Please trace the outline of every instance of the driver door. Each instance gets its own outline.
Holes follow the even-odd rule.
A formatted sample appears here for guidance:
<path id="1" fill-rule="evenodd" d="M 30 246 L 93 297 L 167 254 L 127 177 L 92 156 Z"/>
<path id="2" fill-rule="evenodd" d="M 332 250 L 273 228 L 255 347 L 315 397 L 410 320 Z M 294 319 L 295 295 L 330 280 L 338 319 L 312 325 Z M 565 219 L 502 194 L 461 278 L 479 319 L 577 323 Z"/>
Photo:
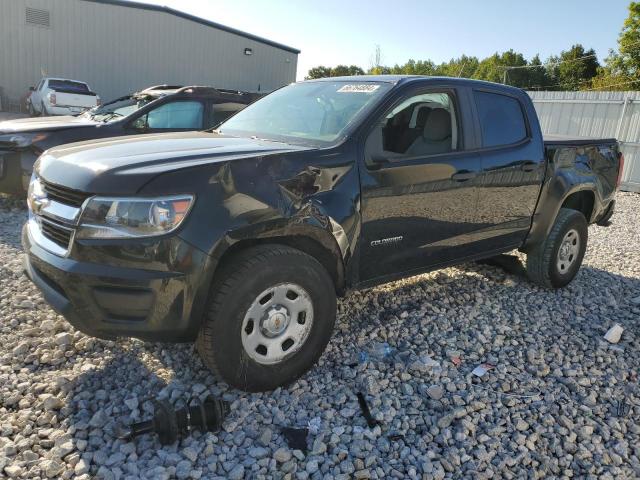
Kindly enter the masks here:
<path id="1" fill-rule="evenodd" d="M 422 271 L 470 255 L 471 234 L 479 228 L 476 217 L 478 191 L 475 178 L 481 172 L 481 155 L 465 150 L 465 144 L 473 144 L 465 135 L 465 128 L 472 120 L 471 112 L 462 108 L 461 96 L 467 92 L 456 89 L 428 88 L 403 94 L 373 125 L 364 142 L 363 164 L 360 169 L 362 201 L 362 242 L 360 262 L 360 281 L 374 283 L 379 279 Z"/>

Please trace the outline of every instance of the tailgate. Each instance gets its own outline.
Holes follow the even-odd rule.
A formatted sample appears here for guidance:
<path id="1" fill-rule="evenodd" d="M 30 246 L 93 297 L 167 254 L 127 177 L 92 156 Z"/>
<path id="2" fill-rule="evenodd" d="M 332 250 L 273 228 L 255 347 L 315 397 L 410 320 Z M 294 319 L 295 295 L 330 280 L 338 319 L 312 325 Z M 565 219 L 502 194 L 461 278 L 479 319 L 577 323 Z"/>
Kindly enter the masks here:
<path id="1" fill-rule="evenodd" d="M 95 107 L 97 103 L 96 95 L 92 93 L 90 94 L 71 93 L 56 91 L 56 106 L 63 107 L 76 107 L 84 109 Z"/>

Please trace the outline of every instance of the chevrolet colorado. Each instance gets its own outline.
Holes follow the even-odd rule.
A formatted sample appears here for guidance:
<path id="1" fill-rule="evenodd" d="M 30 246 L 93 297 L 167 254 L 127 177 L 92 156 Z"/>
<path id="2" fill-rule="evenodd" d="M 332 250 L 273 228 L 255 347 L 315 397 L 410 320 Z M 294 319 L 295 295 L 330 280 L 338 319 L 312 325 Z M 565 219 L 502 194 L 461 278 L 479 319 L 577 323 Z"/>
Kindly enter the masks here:
<path id="1" fill-rule="evenodd" d="M 230 384 L 253 392 L 291 383 L 315 363 L 330 339 L 336 315 L 336 296 L 351 290 L 517 249 L 527 254 L 526 270 L 532 282 L 547 288 L 563 287 L 575 277 L 585 253 L 589 223 L 606 224 L 611 216 L 623 162 L 615 139 L 543 139 L 531 99 L 522 90 L 492 83 L 452 78 L 365 76 L 301 82 L 279 89 L 231 117 L 216 130 L 126 137 L 73 144 L 47 150 L 37 161 L 28 196 L 30 215 L 23 231 L 26 273 L 42 291 L 47 301 L 81 331 L 102 338 L 128 336 L 155 341 L 195 341 L 204 362 Z"/>

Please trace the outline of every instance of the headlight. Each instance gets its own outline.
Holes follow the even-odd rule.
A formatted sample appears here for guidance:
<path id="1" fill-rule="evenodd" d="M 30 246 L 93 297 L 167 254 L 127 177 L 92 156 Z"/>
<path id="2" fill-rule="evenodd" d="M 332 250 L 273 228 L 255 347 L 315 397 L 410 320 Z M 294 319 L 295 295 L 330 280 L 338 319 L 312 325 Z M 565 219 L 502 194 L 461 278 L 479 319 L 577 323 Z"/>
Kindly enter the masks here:
<path id="1" fill-rule="evenodd" d="M 46 134 L 40 133 L 38 134 L 18 134 L 0 135 L 0 143 L 5 143 L 9 144 L 14 147 L 21 148 L 28 147 L 33 143 L 42 140 L 46 138 Z"/>
<path id="2" fill-rule="evenodd" d="M 95 197 L 91 198 L 83 210 L 80 221 L 80 225 L 75 238 L 88 239 L 135 238 L 156 236 L 168 233 L 176 229 L 186 217 L 193 203 L 194 198 L 191 194 L 167 197 L 151 198 L 115 198 Z"/>
<path id="3" fill-rule="evenodd" d="M 27 196 L 27 203 L 30 211 L 35 212 L 39 207 L 43 199 L 46 198 L 46 194 L 40 181 L 38 177 L 35 176 L 35 173 L 32 173 L 31 179 L 29 184 Z"/>

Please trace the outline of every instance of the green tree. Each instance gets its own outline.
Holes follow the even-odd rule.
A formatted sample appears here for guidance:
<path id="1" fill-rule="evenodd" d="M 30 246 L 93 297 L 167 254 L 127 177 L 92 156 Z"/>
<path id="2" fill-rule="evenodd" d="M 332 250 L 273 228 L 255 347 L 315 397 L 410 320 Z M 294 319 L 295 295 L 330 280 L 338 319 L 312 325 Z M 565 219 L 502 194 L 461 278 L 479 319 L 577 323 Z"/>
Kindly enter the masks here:
<path id="1" fill-rule="evenodd" d="M 480 62 L 477 57 L 463 55 L 458 58 L 451 59 L 449 62 L 438 65 L 435 71 L 435 75 L 446 76 L 470 78 L 474 75 L 478 68 Z"/>
<path id="2" fill-rule="evenodd" d="M 628 8 L 629 14 L 623 25 L 618 41 L 618 52 L 611 51 L 605 62 L 605 66 L 598 71 L 598 75 L 594 78 L 592 84 L 593 88 L 612 90 L 625 90 L 638 89 L 640 85 L 640 2 L 631 2 Z"/>
<path id="3" fill-rule="evenodd" d="M 530 68 L 527 71 L 526 85 L 523 85 L 523 88 L 532 89 L 547 89 L 550 84 L 552 83 L 548 75 L 547 70 L 544 66 L 538 54 L 536 54 L 529 63 Z"/>
<path id="4" fill-rule="evenodd" d="M 526 86 L 526 80 L 528 75 L 527 68 L 513 68 L 516 67 L 525 67 L 529 64 L 522 54 L 511 50 L 501 53 L 503 54 L 496 53 L 491 56 L 486 58 L 479 62 L 478 67 L 472 76 L 472 78 L 490 81 L 500 83 L 504 82 L 510 85 L 521 87 Z"/>
<path id="5" fill-rule="evenodd" d="M 315 79 L 329 77 L 331 76 L 331 67 L 319 66 L 310 69 L 305 79 Z"/>
<path id="6" fill-rule="evenodd" d="M 338 66 L 332 68 L 330 76 L 334 77 L 339 76 L 348 76 L 349 74 L 349 67 L 345 65 L 336 65 Z"/>
<path id="7" fill-rule="evenodd" d="M 592 79 L 597 75 L 600 66 L 596 57 L 593 49 L 586 50 L 581 44 L 576 44 L 566 51 L 562 51 L 558 57 L 551 57 L 547 63 L 547 69 L 551 82 L 556 89 L 567 90 L 578 90 L 590 87 Z"/>
<path id="8" fill-rule="evenodd" d="M 355 65 L 348 66 L 344 65 L 338 65 L 333 68 L 322 66 L 315 67 L 310 70 L 305 78 L 306 80 L 330 77 L 343 76 L 364 75 L 365 73 L 363 69 Z"/>

